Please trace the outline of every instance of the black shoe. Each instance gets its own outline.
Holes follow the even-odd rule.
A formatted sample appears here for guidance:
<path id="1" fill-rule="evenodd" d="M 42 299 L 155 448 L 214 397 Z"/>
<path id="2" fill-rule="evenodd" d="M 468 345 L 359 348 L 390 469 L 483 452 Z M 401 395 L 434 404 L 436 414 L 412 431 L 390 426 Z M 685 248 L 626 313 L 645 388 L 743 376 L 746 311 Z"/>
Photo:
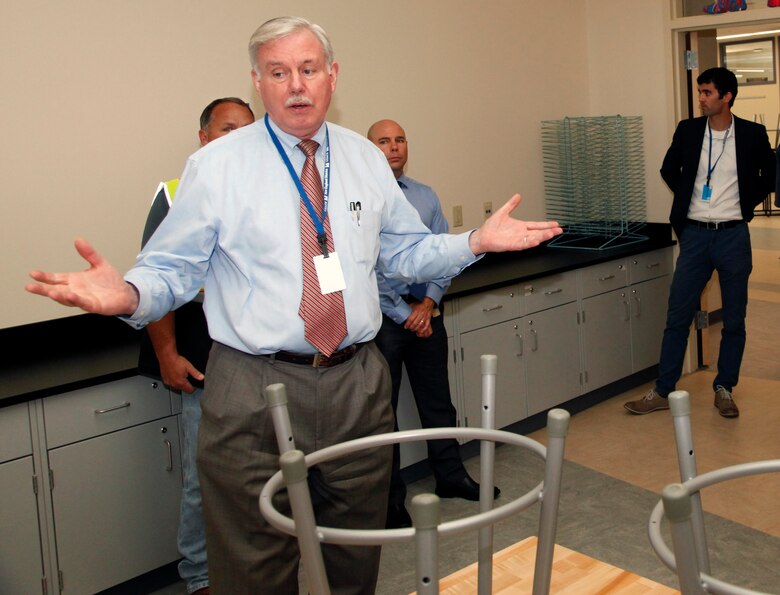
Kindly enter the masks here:
<path id="1" fill-rule="evenodd" d="M 478 501 L 480 488 L 479 484 L 473 480 L 470 476 L 466 475 L 460 479 L 454 481 L 446 480 L 439 480 L 436 485 L 435 494 L 441 498 L 460 498 L 472 501 Z M 494 486 L 494 499 L 498 498 L 500 494 L 500 489 Z"/>
<path id="2" fill-rule="evenodd" d="M 386 529 L 392 529 L 412 527 L 412 520 L 403 503 L 389 503 L 388 506 L 386 521 Z"/>

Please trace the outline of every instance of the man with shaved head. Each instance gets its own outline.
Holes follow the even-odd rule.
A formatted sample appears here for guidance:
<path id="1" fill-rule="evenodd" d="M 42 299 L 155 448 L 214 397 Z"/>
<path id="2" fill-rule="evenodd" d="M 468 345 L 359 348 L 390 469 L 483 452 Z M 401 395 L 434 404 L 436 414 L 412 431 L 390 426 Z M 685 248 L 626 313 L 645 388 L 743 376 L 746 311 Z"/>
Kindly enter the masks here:
<path id="1" fill-rule="evenodd" d="M 425 283 L 414 283 L 385 277 L 381 271 L 377 271 L 383 322 L 375 341 L 388 363 L 392 380 L 392 402 L 394 413 L 397 409 L 403 367 L 405 366 L 423 428 L 453 427 L 457 426 L 457 415 L 451 399 L 448 377 L 448 343 L 442 315 L 442 299 L 450 284 L 449 278 L 435 280 Z M 383 152 L 404 195 L 419 214 L 424 225 L 434 233 L 445 233 L 449 230 L 438 197 L 432 188 L 405 175 L 404 168 L 408 159 L 408 143 L 405 131 L 396 121 L 384 119 L 374 123 L 366 135 Z M 435 493 L 442 498 L 456 497 L 474 501 L 479 500 L 479 484 L 470 477 L 463 465 L 457 441 L 453 439 L 427 441 L 428 459 L 436 481 Z M 411 518 L 405 507 L 406 487 L 400 473 L 400 450 L 397 444 L 394 449 L 393 465 L 386 523 L 387 528 L 411 527 Z M 498 498 L 500 491 L 494 487 L 494 495 Z"/>

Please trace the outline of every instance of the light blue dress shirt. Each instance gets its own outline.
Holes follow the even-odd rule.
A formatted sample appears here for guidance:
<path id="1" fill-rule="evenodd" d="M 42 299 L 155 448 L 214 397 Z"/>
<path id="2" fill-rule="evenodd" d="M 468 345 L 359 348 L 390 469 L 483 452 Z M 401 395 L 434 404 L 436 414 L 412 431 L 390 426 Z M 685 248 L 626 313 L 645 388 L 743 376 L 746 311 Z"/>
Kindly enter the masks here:
<path id="1" fill-rule="evenodd" d="M 189 157 L 171 210 L 124 278 L 139 290 L 139 305 L 134 315 L 124 318 L 137 329 L 191 300 L 205 286 L 204 307 L 212 339 L 249 354 L 269 354 L 280 350 L 312 354 L 315 350 L 304 338 L 303 322 L 298 313 L 302 289 L 300 234 L 300 200 L 293 182 L 264 125 L 261 119 L 208 144 Z M 346 284 L 344 295 L 348 334 L 340 347 L 373 339 L 380 326 L 381 317 L 375 267 L 387 276 L 410 283 L 453 276 L 477 259 L 468 247 L 469 232 L 457 235 L 432 235 L 403 195 L 381 151 L 363 136 L 329 123 L 331 166 L 328 216 Z M 295 139 L 271 123 L 297 172 L 301 171 L 305 158 Z M 316 157 L 321 174 L 323 169 L 325 124 L 313 138 L 321 144 Z M 349 209 L 350 202 L 361 201 L 360 217 Z"/>
<path id="2" fill-rule="evenodd" d="M 420 284 L 411 284 L 404 280 L 390 278 L 377 271 L 377 276 L 380 293 L 380 305 L 382 312 L 397 324 L 403 324 L 410 315 L 412 310 L 410 305 L 401 298 L 405 295 L 413 295 L 419 302 L 425 297 L 430 297 L 438 306 L 451 283 L 450 278 L 440 279 Z M 397 181 L 409 203 L 416 209 L 424 225 L 435 234 L 446 233 L 449 229 L 447 221 L 443 214 L 438 197 L 432 188 L 405 175 L 401 175 Z"/>

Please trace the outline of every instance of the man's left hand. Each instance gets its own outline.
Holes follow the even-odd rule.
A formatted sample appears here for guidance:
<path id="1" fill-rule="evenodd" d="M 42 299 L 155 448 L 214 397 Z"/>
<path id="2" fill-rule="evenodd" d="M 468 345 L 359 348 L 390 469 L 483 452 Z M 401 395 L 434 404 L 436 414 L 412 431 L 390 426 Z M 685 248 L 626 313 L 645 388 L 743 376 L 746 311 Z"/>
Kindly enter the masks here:
<path id="1" fill-rule="evenodd" d="M 404 328 L 414 333 L 419 337 L 424 338 L 432 336 L 431 318 L 436 304 L 431 298 L 425 297 L 422 302 L 410 304 L 412 311 L 404 324 Z"/>
<path id="2" fill-rule="evenodd" d="M 519 205 L 521 198 L 520 194 L 516 194 L 499 209 L 469 236 L 469 246 L 475 255 L 490 252 L 517 251 L 534 247 L 562 233 L 561 227 L 555 222 L 522 221 L 511 217 L 512 211 Z"/>

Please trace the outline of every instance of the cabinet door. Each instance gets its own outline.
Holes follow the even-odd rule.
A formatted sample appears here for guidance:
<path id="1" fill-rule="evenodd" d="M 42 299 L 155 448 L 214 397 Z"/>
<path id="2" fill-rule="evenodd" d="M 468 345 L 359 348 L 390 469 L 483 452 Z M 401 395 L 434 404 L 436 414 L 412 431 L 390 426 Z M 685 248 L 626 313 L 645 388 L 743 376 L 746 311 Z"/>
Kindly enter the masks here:
<path id="1" fill-rule="evenodd" d="M 582 328 L 583 332 L 584 354 L 587 389 L 593 390 L 631 374 L 632 367 L 630 317 L 628 290 L 621 289 L 583 300 L 582 312 L 583 316 Z"/>
<path id="2" fill-rule="evenodd" d="M 521 327 L 520 319 L 516 320 L 495 325 L 461 334 L 461 344 L 463 357 L 462 366 L 464 412 L 463 425 L 470 427 L 481 427 L 481 413 L 482 381 L 480 357 L 484 354 L 497 354 L 496 399 L 495 414 L 496 428 L 502 428 L 527 417 L 524 360 L 524 340 Z"/>
<path id="3" fill-rule="evenodd" d="M 665 323 L 669 289 L 672 277 L 668 275 L 631 286 L 630 291 L 632 343 L 633 371 L 637 372 L 658 364 Z"/>
<path id="4" fill-rule="evenodd" d="M 532 415 L 560 404 L 579 395 L 581 391 L 580 380 L 581 369 L 577 319 L 578 308 L 576 303 L 572 303 L 522 318 L 525 341 L 525 361 L 527 384 L 528 416 Z"/>
<path id="5" fill-rule="evenodd" d="M 181 484 L 178 422 L 176 417 L 168 417 L 48 451 L 53 480 L 52 498 L 59 570 L 62 574 L 64 594 L 77 593 L 95 593 L 178 559 L 176 540 Z"/>
<path id="6" fill-rule="evenodd" d="M 0 508 L 0 592 L 4 595 L 25 595 L 42 592 L 42 580 L 44 576 L 36 497 L 33 488 L 34 469 L 31 455 L 0 465 L 0 497 L 2 501 Z"/>

